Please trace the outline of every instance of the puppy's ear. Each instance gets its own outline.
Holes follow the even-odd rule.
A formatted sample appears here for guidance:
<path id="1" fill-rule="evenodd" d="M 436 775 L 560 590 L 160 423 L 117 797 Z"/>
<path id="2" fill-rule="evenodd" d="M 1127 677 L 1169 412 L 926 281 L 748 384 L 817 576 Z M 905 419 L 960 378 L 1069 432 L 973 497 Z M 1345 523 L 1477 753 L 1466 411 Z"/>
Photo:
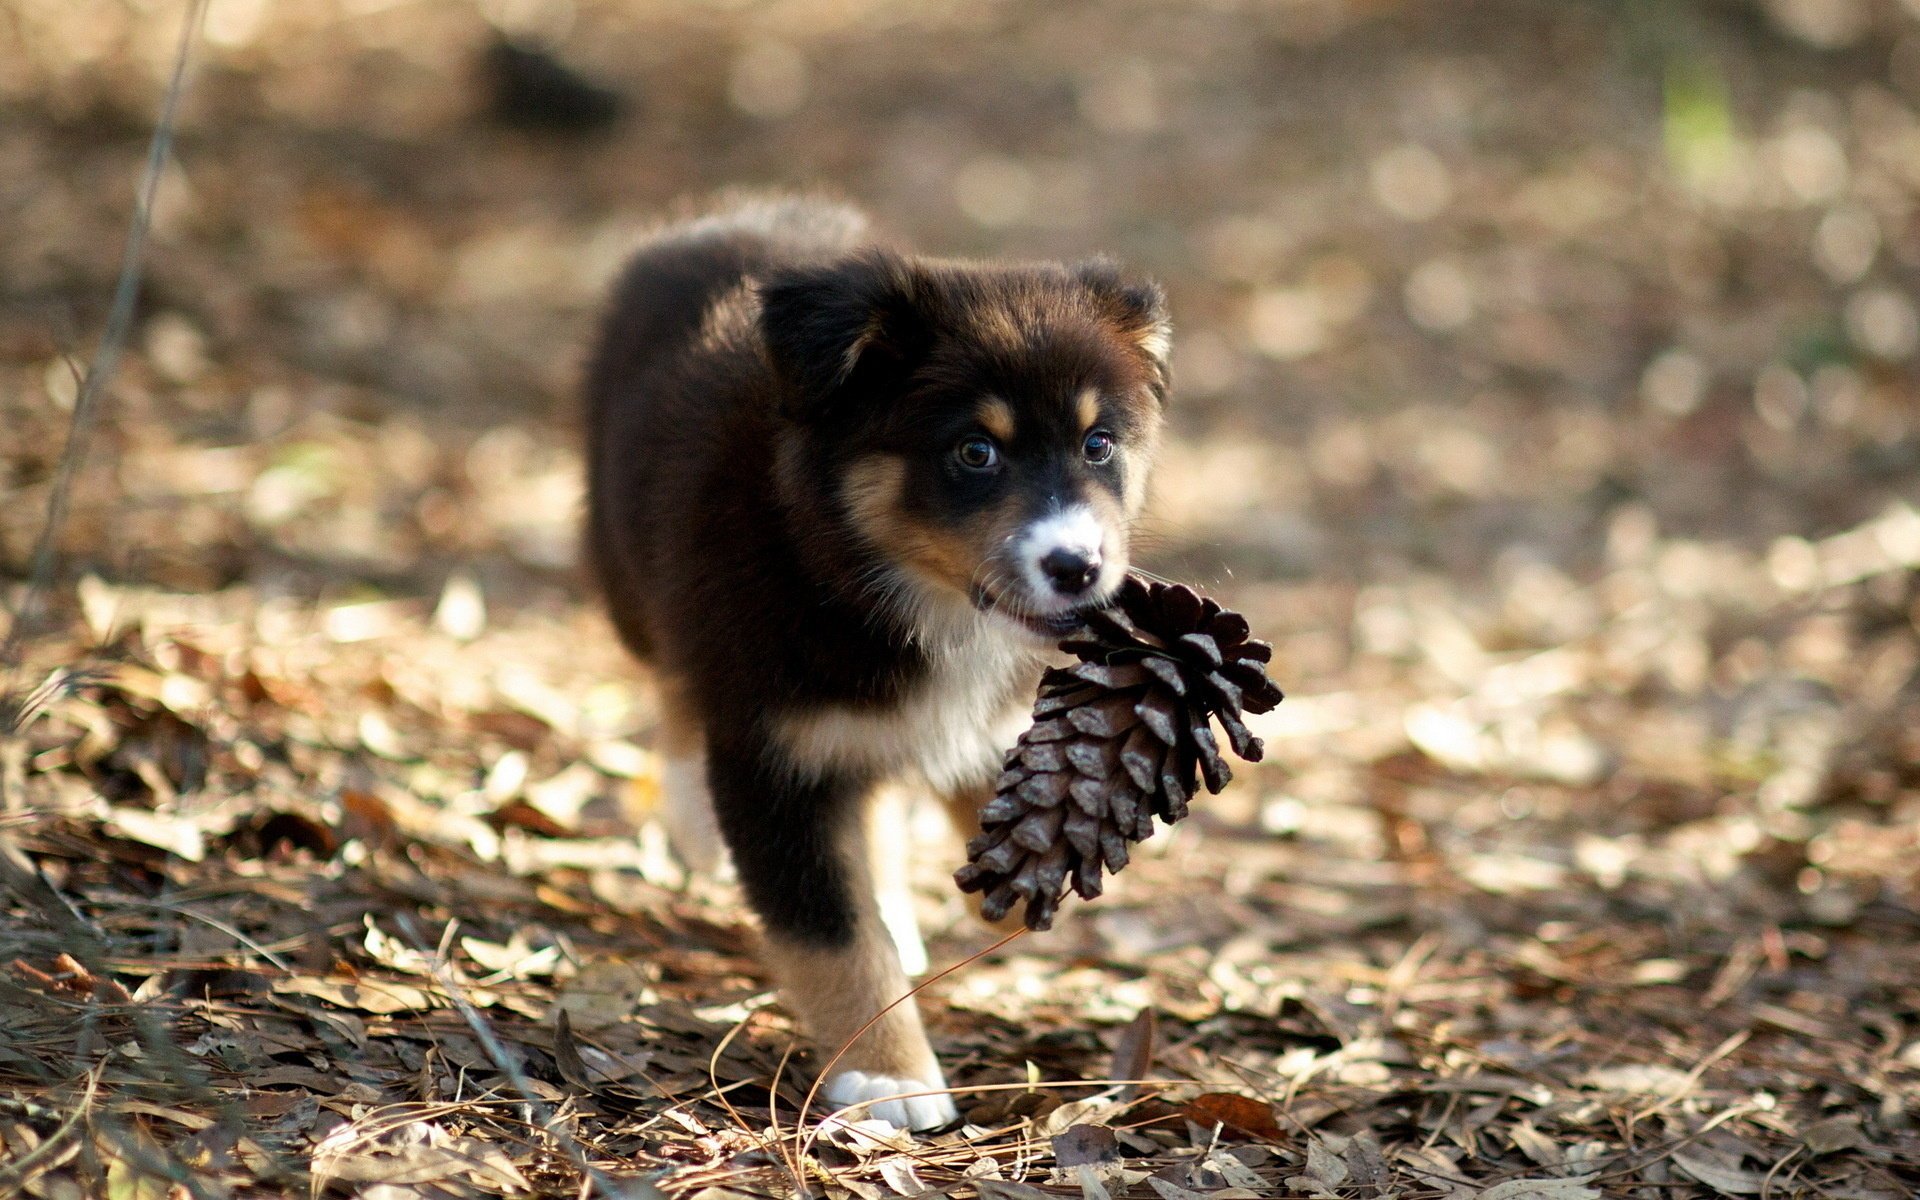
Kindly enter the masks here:
<path id="1" fill-rule="evenodd" d="M 932 297 L 924 279 L 901 256 L 875 249 L 834 263 L 784 269 L 770 274 L 759 284 L 761 330 L 774 368 L 786 385 L 782 414 L 802 422 L 819 420 L 841 411 L 861 397 L 904 384 L 932 340 Z"/>
<path id="2" fill-rule="evenodd" d="M 1101 313 L 1153 366 L 1156 379 L 1155 392 L 1164 402 L 1169 381 L 1168 364 L 1170 349 L 1171 325 L 1162 288 L 1150 280 L 1127 278 L 1113 261 L 1096 258 L 1073 267 L 1074 277 L 1091 292 Z"/>

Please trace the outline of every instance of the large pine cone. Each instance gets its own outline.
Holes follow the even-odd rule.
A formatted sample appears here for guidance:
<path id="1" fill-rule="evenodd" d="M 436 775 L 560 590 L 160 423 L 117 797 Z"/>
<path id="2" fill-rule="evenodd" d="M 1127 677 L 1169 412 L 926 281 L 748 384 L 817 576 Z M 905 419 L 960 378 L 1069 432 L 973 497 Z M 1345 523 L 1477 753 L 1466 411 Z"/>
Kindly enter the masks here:
<path id="1" fill-rule="evenodd" d="M 1217 720 L 1236 755 L 1257 762 L 1264 749 L 1242 721 L 1242 712 L 1265 713 L 1281 702 L 1282 692 L 1265 673 L 1272 647 L 1251 637 L 1245 618 L 1186 587 L 1130 575 L 1107 608 L 1089 614 L 1085 630 L 1060 644 L 1083 661 L 1072 667 L 1050 669 L 1042 679 L 1032 725 L 1010 751 L 993 800 L 981 810 L 983 832 L 968 844 L 969 861 L 954 876 L 963 892 L 985 892 L 981 913 L 997 921 L 1024 899 L 1028 927 L 1048 929 L 1068 882 L 1086 900 L 1102 893 L 1101 870 L 1118 871 L 1129 861 L 1129 844 L 1153 836 L 1155 816 L 1168 823 L 1184 818 L 1199 782 L 1217 794 L 1232 777 L 1210 724 Z"/>

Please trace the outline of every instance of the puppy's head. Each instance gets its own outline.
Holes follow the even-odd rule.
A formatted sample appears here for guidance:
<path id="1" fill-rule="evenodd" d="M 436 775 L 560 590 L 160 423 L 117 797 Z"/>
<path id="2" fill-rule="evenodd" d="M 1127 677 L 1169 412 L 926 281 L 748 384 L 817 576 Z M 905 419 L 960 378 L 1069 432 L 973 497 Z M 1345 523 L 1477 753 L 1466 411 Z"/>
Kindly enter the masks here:
<path id="1" fill-rule="evenodd" d="M 1158 287 L 1126 280 L 1109 264 L 997 266 L 915 260 L 876 249 L 833 264 L 793 269 L 762 281 L 761 332 L 779 378 L 790 437 L 782 469 L 823 493 L 872 558 L 859 584 L 917 622 L 958 605 L 993 613 L 1043 639 L 1055 639 L 1079 624 L 1078 614 L 1107 600 L 1128 569 L 1130 523 L 1141 507 L 1167 395 L 1168 322 Z"/>

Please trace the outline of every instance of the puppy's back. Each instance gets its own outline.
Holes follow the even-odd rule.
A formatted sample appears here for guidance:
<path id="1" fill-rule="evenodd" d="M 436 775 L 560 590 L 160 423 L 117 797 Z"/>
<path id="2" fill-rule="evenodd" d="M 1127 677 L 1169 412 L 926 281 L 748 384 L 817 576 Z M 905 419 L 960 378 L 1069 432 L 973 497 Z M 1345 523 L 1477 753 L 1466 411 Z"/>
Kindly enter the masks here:
<path id="1" fill-rule="evenodd" d="M 589 481 L 588 552 L 617 629 L 632 651 L 644 657 L 652 652 L 644 615 L 647 588 L 658 567 L 655 535 L 663 512 L 674 508 L 670 477 L 698 471 L 703 457 L 737 413 L 728 410 L 750 396 L 740 377 L 759 370 L 759 353 L 751 347 L 702 345 L 714 309 L 746 280 L 773 267 L 834 257 L 867 240 L 865 215 L 843 205 L 804 197 L 740 201 L 708 215 L 665 227 L 644 244 L 622 272 L 590 362 L 586 382 L 586 450 Z"/>
<path id="2" fill-rule="evenodd" d="M 591 437 L 606 406 L 632 394 L 637 382 L 665 367 L 691 347 L 712 304 L 748 276 L 774 265 L 832 256 L 860 244 L 868 230 L 865 215 L 845 206 L 807 199 L 748 201 L 715 213 L 665 227 L 641 247 L 629 261 L 617 283 L 589 371 L 587 387 Z"/>

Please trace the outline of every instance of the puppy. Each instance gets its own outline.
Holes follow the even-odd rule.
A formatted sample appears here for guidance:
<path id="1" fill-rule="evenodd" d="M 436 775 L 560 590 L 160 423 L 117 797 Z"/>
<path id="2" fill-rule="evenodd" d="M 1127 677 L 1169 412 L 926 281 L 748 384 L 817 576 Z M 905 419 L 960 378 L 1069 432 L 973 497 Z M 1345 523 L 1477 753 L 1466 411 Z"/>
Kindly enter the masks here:
<path id="1" fill-rule="evenodd" d="M 765 957 L 790 1008 L 829 1055 L 855 1037 L 822 1089 L 834 1106 L 872 1100 L 871 1114 L 904 1127 L 938 1128 L 957 1116 L 947 1096 L 901 1097 L 944 1087 L 943 1074 L 910 1001 L 858 1031 L 910 987 L 895 941 L 917 948 L 910 912 L 877 899 L 875 878 L 900 880 L 901 844 L 874 845 L 869 829 L 873 799 L 892 784 L 928 787 L 969 827 L 1022 727 L 1053 644 L 1114 591 L 1128 567 L 1128 527 L 1140 508 L 1167 398 L 1168 322 L 1157 286 L 1125 280 L 1111 265 L 986 265 L 915 257 L 875 242 L 858 212 L 818 201 L 748 203 L 662 231 L 637 253 L 616 289 L 588 375 L 589 544 L 612 620 L 628 649 L 652 666 L 666 698 L 661 737 L 669 825 L 684 858 L 703 866 L 716 858 L 715 825 L 764 932 Z"/>

